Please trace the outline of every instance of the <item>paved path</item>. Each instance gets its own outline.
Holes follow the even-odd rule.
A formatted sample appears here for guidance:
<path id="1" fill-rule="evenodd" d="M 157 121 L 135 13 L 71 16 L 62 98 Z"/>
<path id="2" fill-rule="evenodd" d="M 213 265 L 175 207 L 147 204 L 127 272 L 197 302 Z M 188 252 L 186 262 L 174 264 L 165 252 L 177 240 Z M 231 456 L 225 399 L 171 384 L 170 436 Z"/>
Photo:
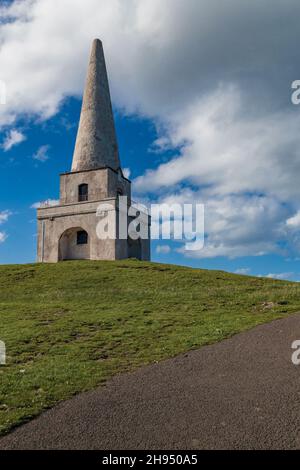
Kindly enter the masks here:
<path id="1" fill-rule="evenodd" d="M 80 395 L 55 407 L 0 440 L 0 449 L 188 449 L 282 449 L 300 448 L 300 367 L 291 363 L 291 342 L 300 338 L 300 313 L 256 328 L 214 345 L 203 348 L 154 365 L 142 368 L 133 373 L 117 376 L 104 387 Z"/>

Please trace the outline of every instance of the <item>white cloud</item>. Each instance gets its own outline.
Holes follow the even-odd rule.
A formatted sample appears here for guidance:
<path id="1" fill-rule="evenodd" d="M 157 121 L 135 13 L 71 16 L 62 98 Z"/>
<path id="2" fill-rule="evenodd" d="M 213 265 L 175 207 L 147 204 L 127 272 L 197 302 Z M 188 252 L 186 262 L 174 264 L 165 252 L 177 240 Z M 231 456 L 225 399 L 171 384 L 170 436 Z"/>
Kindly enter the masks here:
<path id="1" fill-rule="evenodd" d="M 48 199 L 44 201 L 42 201 L 36 202 L 31 205 L 30 208 L 35 209 L 36 209 L 40 208 L 44 206 L 45 207 L 55 206 L 59 205 L 60 200 Z"/>
<path id="2" fill-rule="evenodd" d="M 0 212 L 0 225 L 6 222 L 7 222 L 8 218 L 12 215 L 12 212 L 8 210 L 5 210 Z M 8 235 L 7 236 L 6 232 L 0 231 L 0 243 L 2 243 L 6 240 Z"/>
<path id="3" fill-rule="evenodd" d="M 124 168 L 123 170 L 123 174 L 125 178 L 129 179 L 130 178 L 131 170 L 128 168 Z"/>
<path id="4" fill-rule="evenodd" d="M 170 246 L 166 245 L 157 245 L 156 249 L 156 253 L 161 254 L 169 254 L 171 250 Z"/>
<path id="5" fill-rule="evenodd" d="M 5 210 L 0 212 L 0 224 L 1 224 L 7 221 L 10 215 L 12 215 L 11 211 L 7 210 Z"/>
<path id="6" fill-rule="evenodd" d="M 287 220 L 287 225 L 292 228 L 299 228 L 300 226 L 300 211 L 298 211 L 298 212 Z"/>
<path id="7" fill-rule="evenodd" d="M 86 67 L 88 50 L 92 39 L 100 36 L 104 42 L 113 94 L 116 103 L 128 111 L 139 111 L 144 115 L 170 118 L 217 86 L 219 82 L 243 82 L 245 91 L 251 94 L 252 107 L 247 110 L 250 114 L 256 106 L 253 101 L 261 98 L 262 79 L 270 93 L 277 92 L 278 81 L 286 86 L 281 74 L 290 73 L 293 66 L 297 76 L 297 62 L 291 61 L 291 55 L 297 57 L 297 46 L 293 39 L 298 36 L 299 4 L 297 0 L 290 0 L 270 6 L 258 0 L 254 0 L 247 6 L 237 0 L 221 3 L 217 0 L 190 0 L 186 3 L 179 0 L 126 0 L 67 0 L 23 0 L 1 10 L 2 16 L 16 20 L 2 24 L 0 31 L 2 43 L 0 58 L 2 79 L 8 84 L 9 92 L 7 107 L 2 107 L 2 120 L 10 120 L 20 113 L 34 113 L 43 118 L 51 116 L 57 111 L 62 100 L 69 95 L 81 95 Z M 274 51 L 270 36 L 278 31 L 282 34 L 277 44 L 276 65 L 289 63 L 289 72 L 282 66 L 274 77 Z M 258 81 L 249 89 L 249 75 Z M 257 32 L 253 36 L 253 26 Z"/>
<path id="8" fill-rule="evenodd" d="M 41 162 L 46 162 L 49 158 L 48 152 L 50 148 L 50 146 L 48 145 L 42 145 L 32 157 L 33 159 L 38 161 Z"/>
<path id="9" fill-rule="evenodd" d="M 251 272 L 250 268 L 240 268 L 236 270 L 235 273 L 236 274 L 243 275 L 247 275 Z"/>
<path id="10" fill-rule="evenodd" d="M 0 232 L 0 243 L 2 243 L 6 240 L 7 236 L 8 235 L 4 232 Z"/>
<path id="11" fill-rule="evenodd" d="M 6 135 L 3 143 L 2 144 L 2 148 L 3 148 L 5 152 L 11 150 L 14 146 L 18 145 L 24 141 L 25 139 L 26 141 L 26 136 L 21 132 L 15 129 L 11 129 Z"/>
<path id="12" fill-rule="evenodd" d="M 167 131 L 173 147 L 181 147 L 180 155 L 161 165 L 156 170 L 150 170 L 144 175 L 136 179 L 135 184 L 136 189 L 141 191 L 158 189 L 188 181 L 194 184 L 207 186 L 206 193 L 211 196 L 218 194 L 229 194 L 243 192 L 273 193 L 283 198 L 295 199 L 300 197 L 300 186 L 298 182 L 300 171 L 300 136 L 297 130 L 300 125 L 300 112 L 295 115 L 294 110 L 273 112 L 262 116 L 248 117 L 247 112 L 247 104 L 243 99 L 241 91 L 236 87 L 223 87 L 188 107 L 177 116 L 173 116 L 172 124 Z M 272 168 L 272 179 L 268 176 Z"/>
<path id="13" fill-rule="evenodd" d="M 300 112 L 297 116 L 291 111 L 280 111 L 250 118 L 243 111 L 241 91 L 234 87 L 220 89 L 194 104 L 174 120 L 168 131 L 173 147 L 181 147 L 180 154 L 154 170 L 150 170 L 134 181 L 136 190 L 141 192 L 148 191 L 168 192 L 170 200 L 176 200 L 180 186 L 190 184 L 199 189 L 190 199 L 205 203 L 207 236 L 204 249 L 197 253 L 186 253 L 187 256 L 211 257 L 220 256 L 238 257 L 248 255 L 261 255 L 269 253 L 284 254 L 279 242 L 283 240 L 288 241 L 292 249 L 300 250 L 300 238 L 289 233 L 290 228 L 300 227 L 299 214 L 291 218 L 293 207 L 299 207 L 300 193 L 299 177 L 300 169 L 300 135 L 298 131 L 300 124 Z M 189 198 L 184 190 L 185 203 Z"/>
<path id="14" fill-rule="evenodd" d="M 159 202 L 168 204 L 175 203 L 181 204 L 188 203 L 204 203 L 205 211 L 205 241 L 204 246 L 200 251 L 186 252 L 182 246 L 176 250 L 188 257 L 209 258 L 220 256 L 235 258 L 242 256 L 260 256 L 268 253 L 285 254 L 285 250 L 278 241 L 288 237 L 288 231 L 285 222 L 289 215 L 289 209 L 280 200 L 270 196 L 248 195 L 239 194 L 223 195 L 211 197 L 201 190 L 182 189 L 161 198 Z"/>
<path id="15" fill-rule="evenodd" d="M 288 272 L 284 273 L 270 273 L 265 276 L 261 276 L 261 277 L 265 277 L 273 279 L 282 280 L 286 279 L 290 279 L 294 274 L 293 272 Z"/>

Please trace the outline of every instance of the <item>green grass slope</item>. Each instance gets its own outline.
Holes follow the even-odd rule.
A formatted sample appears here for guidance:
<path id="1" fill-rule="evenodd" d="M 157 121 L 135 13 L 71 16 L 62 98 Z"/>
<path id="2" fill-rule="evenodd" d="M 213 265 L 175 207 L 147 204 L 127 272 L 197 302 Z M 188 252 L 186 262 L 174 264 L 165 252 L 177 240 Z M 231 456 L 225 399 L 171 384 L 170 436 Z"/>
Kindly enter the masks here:
<path id="1" fill-rule="evenodd" d="M 117 373 L 132 370 L 138 366 L 160 360 L 203 345 L 221 340 L 235 333 L 300 310 L 300 284 L 234 275 L 228 273 L 193 269 L 182 267 L 126 260 L 121 262 L 68 262 L 51 265 L 22 265 L 0 266 L 0 339 L 7 344 L 7 366 L 0 366 L 0 433 L 5 433 L 14 426 L 36 415 L 44 409 L 81 391 L 90 389 L 102 383 Z"/>

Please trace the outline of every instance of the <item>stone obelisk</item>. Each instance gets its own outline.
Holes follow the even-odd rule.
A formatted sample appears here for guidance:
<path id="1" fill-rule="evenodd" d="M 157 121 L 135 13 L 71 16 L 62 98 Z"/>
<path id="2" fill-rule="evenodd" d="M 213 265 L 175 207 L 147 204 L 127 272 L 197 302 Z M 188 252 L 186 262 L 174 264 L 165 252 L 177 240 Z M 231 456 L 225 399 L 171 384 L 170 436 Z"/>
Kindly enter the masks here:
<path id="1" fill-rule="evenodd" d="M 102 44 L 97 38 L 93 43 L 88 69 L 80 119 L 71 171 L 60 175 L 60 197 L 59 204 L 53 207 L 43 206 L 38 209 L 38 261 L 43 262 L 54 262 L 68 260 L 110 260 L 123 259 L 132 257 L 144 260 L 150 260 L 150 218 L 145 219 L 146 229 L 149 233 L 149 238 L 135 240 L 118 235 L 121 217 L 128 228 L 133 218 L 126 212 L 131 203 L 131 182 L 124 176 L 121 168 L 106 68 Z M 104 236 L 100 236 L 97 227 L 102 217 L 107 217 L 109 221 L 109 234 L 105 232 Z M 120 196 L 126 197 L 125 218 L 123 213 L 124 209 L 120 208 Z"/>
<path id="2" fill-rule="evenodd" d="M 72 171 L 78 171 L 95 169 L 108 166 L 115 170 L 119 169 L 120 165 L 117 141 L 111 102 L 108 79 L 103 49 L 102 43 L 98 38 L 93 41 L 87 76 L 78 131 L 73 159 Z"/>

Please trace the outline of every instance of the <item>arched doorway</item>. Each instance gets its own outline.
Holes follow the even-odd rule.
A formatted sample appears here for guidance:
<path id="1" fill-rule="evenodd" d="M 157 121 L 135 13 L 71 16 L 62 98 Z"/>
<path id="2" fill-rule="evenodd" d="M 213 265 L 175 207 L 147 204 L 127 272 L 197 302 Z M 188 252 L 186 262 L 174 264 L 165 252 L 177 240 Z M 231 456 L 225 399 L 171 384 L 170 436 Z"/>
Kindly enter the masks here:
<path id="1" fill-rule="evenodd" d="M 141 254 L 142 256 L 141 249 L 141 239 L 139 238 L 136 240 L 132 239 L 129 235 L 128 240 L 128 258 L 135 258 L 139 260 L 141 260 Z"/>
<path id="2" fill-rule="evenodd" d="M 59 242 L 59 261 L 67 260 L 71 260 L 90 259 L 90 240 L 87 232 L 80 227 L 77 227 L 66 230 L 61 236 Z"/>

